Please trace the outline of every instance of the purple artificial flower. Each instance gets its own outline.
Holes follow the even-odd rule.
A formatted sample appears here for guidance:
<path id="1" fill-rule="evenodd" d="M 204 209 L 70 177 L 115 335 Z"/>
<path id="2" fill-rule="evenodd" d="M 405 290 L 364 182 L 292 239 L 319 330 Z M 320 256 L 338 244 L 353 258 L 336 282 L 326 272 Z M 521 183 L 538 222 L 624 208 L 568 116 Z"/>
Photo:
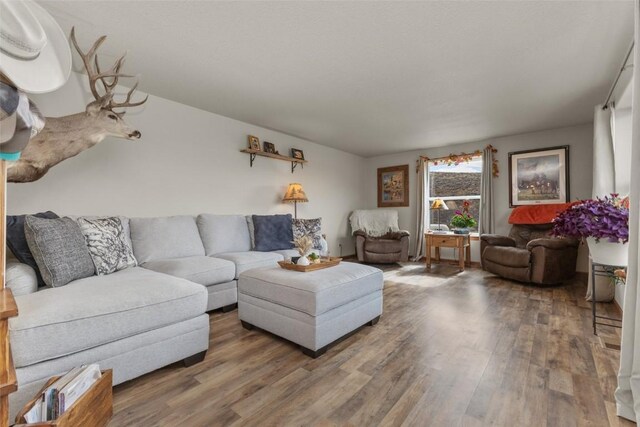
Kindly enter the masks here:
<path id="1" fill-rule="evenodd" d="M 629 235 L 628 225 L 629 217 L 629 210 L 616 194 L 602 198 L 584 200 L 571 206 L 563 212 L 559 213 L 553 221 L 553 228 L 552 235 L 579 238 L 594 237 L 598 242 L 601 238 L 614 243 L 627 243 Z"/>

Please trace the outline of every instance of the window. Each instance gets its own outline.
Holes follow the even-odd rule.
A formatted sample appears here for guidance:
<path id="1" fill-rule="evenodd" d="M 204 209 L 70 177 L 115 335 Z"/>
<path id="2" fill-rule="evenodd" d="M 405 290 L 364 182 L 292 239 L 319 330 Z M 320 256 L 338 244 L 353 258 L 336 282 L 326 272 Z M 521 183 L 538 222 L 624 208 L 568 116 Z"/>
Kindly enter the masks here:
<path id="1" fill-rule="evenodd" d="M 428 167 L 429 173 L 429 185 L 428 192 L 429 208 L 435 199 L 443 199 L 448 209 L 439 211 L 440 224 L 449 225 L 452 217 L 456 210 L 462 210 L 462 203 L 467 199 L 470 203 L 469 213 L 479 222 L 482 164 L 482 155 L 476 155 L 468 162 L 463 161 L 458 164 L 450 164 L 441 160 L 429 161 Z M 431 224 L 438 224 L 438 212 L 431 210 Z"/>

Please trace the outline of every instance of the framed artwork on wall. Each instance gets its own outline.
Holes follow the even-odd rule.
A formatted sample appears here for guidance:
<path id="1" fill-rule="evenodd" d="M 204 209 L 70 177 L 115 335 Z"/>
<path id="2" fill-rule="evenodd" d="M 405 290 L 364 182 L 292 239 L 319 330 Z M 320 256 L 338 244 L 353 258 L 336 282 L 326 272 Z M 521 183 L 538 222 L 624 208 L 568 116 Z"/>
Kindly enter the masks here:
<path id="1" fill-rule="evenodd" d="M 378 168 L 377 173 L 377 177 L 378 207 L 404 207 L 409 206 L 409 165 L 402 165 L 382 168 Z"/>
<path id="2" fill-rule="evenodd" d="M 537 150 L 520 151 L 508 153 L 510 185 L 509 203 L 510 207 L 525 205 L 546 204 L 559 204 L 566 203 L 570 200 L 569 169 L 569 146 L 560 146 Z"/>

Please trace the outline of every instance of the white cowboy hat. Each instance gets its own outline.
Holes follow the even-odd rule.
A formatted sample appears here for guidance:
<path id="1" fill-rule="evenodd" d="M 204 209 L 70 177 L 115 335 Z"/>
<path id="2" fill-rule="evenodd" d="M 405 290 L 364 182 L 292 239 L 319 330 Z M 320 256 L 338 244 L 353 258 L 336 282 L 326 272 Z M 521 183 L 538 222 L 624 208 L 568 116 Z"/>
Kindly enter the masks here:
<path id="1" fill-rule="evenodd" d="M 71 68 L 71 51 L 66 37 L 61 28 L 50 14 L 32 0 L 0 0 L 0 72 L 8 78 L 21 90 L 28 93 L 43 93 L 53 91 L 64 85 L 69 76 Z"/>

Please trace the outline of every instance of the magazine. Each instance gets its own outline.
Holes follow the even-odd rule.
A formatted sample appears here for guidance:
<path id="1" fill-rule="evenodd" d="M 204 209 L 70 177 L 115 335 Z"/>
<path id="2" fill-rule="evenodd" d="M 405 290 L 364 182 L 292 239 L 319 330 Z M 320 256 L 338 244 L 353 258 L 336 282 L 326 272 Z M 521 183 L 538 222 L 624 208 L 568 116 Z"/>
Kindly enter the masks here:
<path id="1" fill-rule="evenodd" d="M 75 403 L 101 376 L 101 372 L 98 364 L 91 364 L 74 368 L 59 378 L 42 392 L 32 407 L 24 416 L 26 423 L 35 423 L 45 421 L 52 421 L 56 419 Z"/>

